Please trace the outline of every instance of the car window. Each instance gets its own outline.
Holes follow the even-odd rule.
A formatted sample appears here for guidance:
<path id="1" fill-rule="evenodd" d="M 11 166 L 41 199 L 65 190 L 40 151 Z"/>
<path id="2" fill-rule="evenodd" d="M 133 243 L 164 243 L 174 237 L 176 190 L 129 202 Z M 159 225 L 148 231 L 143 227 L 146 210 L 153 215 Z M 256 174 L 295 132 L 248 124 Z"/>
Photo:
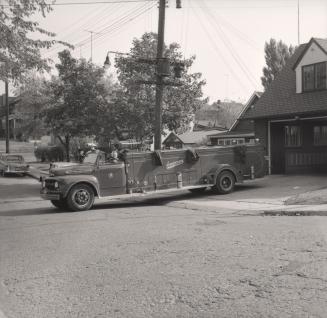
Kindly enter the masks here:
<path id="1" fill-rule="evenodd" d="M 21 156 L 17 156 L 9 155 L 10 156 L 6 156 L 5 159 L 6 161 L 11 162 L 15 162 L 19 163 L 23 161 L 23 158 Z"/>
<path id="2" fill-rule="evenodd" d="M 93 152 L 86 154 L 85 159 L 84 157 L 83 163 L 95 164 L 96 160 L 97 160 L 98 154 L 97 152 Z"/>

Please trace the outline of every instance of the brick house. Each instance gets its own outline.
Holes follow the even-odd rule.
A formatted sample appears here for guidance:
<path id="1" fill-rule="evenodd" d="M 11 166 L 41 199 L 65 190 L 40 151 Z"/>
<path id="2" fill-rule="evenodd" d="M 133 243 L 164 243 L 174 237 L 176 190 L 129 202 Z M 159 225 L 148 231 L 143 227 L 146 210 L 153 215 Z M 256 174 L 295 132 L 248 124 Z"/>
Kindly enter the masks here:
<path id="1" fill-rule="evenodd" d="M 262 92 L 255 91 L 251 96 L 245 105 L 240 114 L 229 129 L 229 130 L 223 133 L 209 135 L 208 137 L 210 145 L 219 145 L 223 146 L 227 145 L 238 144 L 255 143 L 254 125 L 254 121 L 250 119 L 246 119 L 240 120 L 243 115 L 256 104 L 262 94 Z"/>
<path id="2" fill-rule="evenodd" d="M 290 173 L 317 172 L 327 171 L 327 86 L 326 75 L 327 53 L 327 39 L 312 38 L 308 43 L 300 45 L 270 86 L 263 94 L 257 103 L 241 116 L 240 120 L 253 120 L 255 135 L 265 147 L 268 161 L 269 173 L 276 174 Z"/>

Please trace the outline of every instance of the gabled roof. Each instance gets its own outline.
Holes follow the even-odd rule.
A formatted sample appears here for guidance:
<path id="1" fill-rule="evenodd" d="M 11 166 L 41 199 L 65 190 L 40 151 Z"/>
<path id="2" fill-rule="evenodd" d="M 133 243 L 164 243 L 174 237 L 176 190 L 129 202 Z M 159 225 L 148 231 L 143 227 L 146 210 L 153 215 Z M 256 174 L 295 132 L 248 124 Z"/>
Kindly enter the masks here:
<path id="1" fill-rule="evenodd" d="M 229 129 L 228 131 L 233 131 L 236 127 L 239 122 L 239 118 L 241 118 L 244 113 L 248 110 L 248 108 L 254 104 L 255 100 L 260 98 L 263 93 L 264 92 L 255 91 L 254 92 L 249 99 L 241 111 L 237 118 Z"/>
<path id="2" fill-rule="evenodd" d="M 312 38 L 311 39 L 308 43 L 307 43 L 305 48 L 298 58 L 296 62 L 294 63 L 293 68 L 294 69 L 295 69 L 302 59 L 304 55 L 305 55 L 307 51 L 314 42 L 327 56 L 327 41 L 326 39 Z"/>
<path id="3" fill-rule="evenodd" d="M 269 118 L 288 117 L 298 115 L 323 114 L 327 114 L 327 90 L 316 91 L 300 93 L 296 93 L 296 75 L 293 68 L 295 64 L 307 49 L 311 42 L 300 45 L 281 71 L 260 98 L 257 103 L 241 116 L 242 119 Z M 321 45 L 327 46 L 327 40 L 319 39 L 320 46 Z"/>

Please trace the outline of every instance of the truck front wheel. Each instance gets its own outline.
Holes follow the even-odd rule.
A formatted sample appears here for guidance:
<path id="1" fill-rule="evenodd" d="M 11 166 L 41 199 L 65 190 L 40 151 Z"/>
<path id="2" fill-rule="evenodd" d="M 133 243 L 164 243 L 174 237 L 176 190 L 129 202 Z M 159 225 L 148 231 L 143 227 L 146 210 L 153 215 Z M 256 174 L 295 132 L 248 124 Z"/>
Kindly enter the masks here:
<path id="1" fill-rule="evenodd" d="M 69 208 L 73 211 L 84 211 L 88 210 L 93 206 L 94 200 L 94 193 L 93 189 L 89 186 L 85 184 L 78 184 L 74 186 L 73 186 L 71 190 L 69 192 L 67 198 L 67 203 Z"/>
<path id="2" fill-rule="evenodd" d="M 234 190 L 235 182 L 235 178 L 232 172 L 228 171 L 222 171 L 217 177 L 215 186 L 212 188 L 215 193 L 222 194 L 227 194 L 233 191 Z"/>

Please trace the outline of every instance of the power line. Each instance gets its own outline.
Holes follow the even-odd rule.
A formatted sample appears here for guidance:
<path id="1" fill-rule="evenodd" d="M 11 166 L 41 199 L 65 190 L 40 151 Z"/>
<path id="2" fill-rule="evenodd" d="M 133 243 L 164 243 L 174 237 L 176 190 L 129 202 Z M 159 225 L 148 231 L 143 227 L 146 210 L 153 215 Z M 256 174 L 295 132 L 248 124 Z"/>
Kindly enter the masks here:
<path id="1" fill-rule="evenodd" d="M 247 67 L 242 61 L 236 51 L 233 47 L 231 43 L 225 35 L 223 30 L 211 13 L 207 8 L 202 8 L 205 14 L 211 18 L 214 23 L 215 23 L 216 27 L 215 29 L 220 36 L 224 43 L 227 48 L 232 56 L 234 60 L 239 66 L 242 70 L 245 75 L 255 88 L 256 86 L 256 80 Z"/>
<path id="2" fill-rule="evenodd" d="M 52 3 L 45 3 L 45 5 L 50 6 L 61 6 L 80 5 L 86 5 L 105 4 L 109 4 L 120 3 L 118 4 L 127 3 L 148 2 L 154 2 L 157 0 L 114 0 L 112 1 L 101 1 L 83 2 L 70 2 Z M 7 5 L 0 5 L 3 7 L 11 7 L 15 5 L 11 4 L 13 5 L 9 4 Z"/>
<path id="3" fill-rule="evenodd" d="M 226 60 L 224 56 L 221 52 L 215 41 L 206 27 L 202 20 L 201 16 L 191 7 L 193 12 L 195 13 L 195 15 L 200 23 L 201 26 L 207 36 L 209 40 L 209 43 L 211 43 L 214 50 L 223 61 L 233 76 L 239 83 L 246 93 L 248 90 L 241 79 L 238 76 L 234 71 L 230 65 L 230 63 Z"/>

